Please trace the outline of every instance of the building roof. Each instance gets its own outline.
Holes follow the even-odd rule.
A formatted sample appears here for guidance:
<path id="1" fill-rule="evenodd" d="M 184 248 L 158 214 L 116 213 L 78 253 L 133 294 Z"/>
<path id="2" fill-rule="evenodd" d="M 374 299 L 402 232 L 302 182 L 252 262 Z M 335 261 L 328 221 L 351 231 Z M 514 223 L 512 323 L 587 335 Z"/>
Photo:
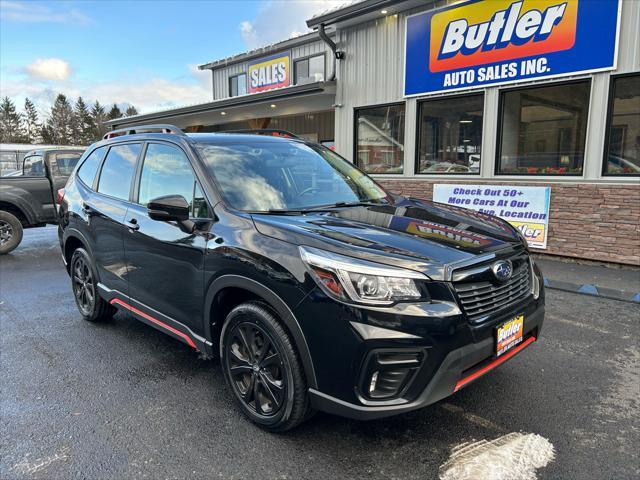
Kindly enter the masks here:
<path id="1" fill-rule="evenodd" d="M 305 34 L 294 37 L 278 42 L 245 52 L 221 59 L 215 60 L 198 66 L 199 70 L 215 69 L 261 57 L 266 55 L 315 41 L 320 40 L 318 32 L 310 32 Z"/>
<path id="2" fill-rule="evenodd" d="M 326 26 L 339 23 L 344 24 L 352 24 L 361 23 L 379 17 L 381 10 L 387 10 L 389 15 L 401 11 L 420 6 L 428 7 L 432 7 L 436 4 L 446 2 L 446 0 L 353 0 L 315 15 L 306 21 L 308 28 L 317 28 L 322 24 Z"/>

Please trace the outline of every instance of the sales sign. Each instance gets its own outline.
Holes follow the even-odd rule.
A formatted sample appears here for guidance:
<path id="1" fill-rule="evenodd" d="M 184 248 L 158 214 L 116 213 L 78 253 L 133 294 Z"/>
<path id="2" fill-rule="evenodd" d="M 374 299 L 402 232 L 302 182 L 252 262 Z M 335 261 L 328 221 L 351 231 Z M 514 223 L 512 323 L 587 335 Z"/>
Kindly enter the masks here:
<path id="1" fill-rule="evenodd" d="M 265 57 L 248 64 L 248 93 L 257 93 L 277 88 L 285 87 L 290 85 L 290 57 L 289 53 L 283 53 Z"/>
<path id="2" fill-rule="evenodd" d="M 530 247 L 545 249 L 547 245 L 550 195 L 550 187 L 513 186 L 495 185 L 475 185 L 435 184 L 433 192 L 433 201 L 461 207 L 497 216 L 507 221 L 521 232 L 526 239 Z"/>
<path id="3" fill-rule="evenodd" d="M 615 69 L 616 62 L 620 0 L 473 0 L 464 3 L 407 17 L 405 55 L 405 96 L 525 81 L 537 78 L 566 76 L 581 73 Z"/>

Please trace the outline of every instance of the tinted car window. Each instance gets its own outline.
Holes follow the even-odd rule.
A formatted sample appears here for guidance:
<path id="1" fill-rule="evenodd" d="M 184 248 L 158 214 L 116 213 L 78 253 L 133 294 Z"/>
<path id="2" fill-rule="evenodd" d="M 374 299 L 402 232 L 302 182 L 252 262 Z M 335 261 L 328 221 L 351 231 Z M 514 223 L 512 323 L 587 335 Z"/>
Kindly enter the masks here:
<path id="1" fill-rule="evenodd" d="M 149 144 L 146 152 L 140 179 L 139 196 L 139 203 L 145 205 L 151 200 L 158 197 L 168 195 L 181 195 L 188 200 L 193 197 L 193 192 L 195 179 L 187 158 L 181 150 L 171 146 L 159 144 Z"/>
<path id="2" fill-rule="evenodd" d="M 125 144 L 115 146 L 110 149 L 104 162 L 101 172 L 98 187 L 98 192 L 120 199 L 128 200 L 130 187 L 134 172 L 136 161 L 141 149 L 141 144 Z"/>
<path id="3" fill-rule="evenodd" d="M 253 211 L 267 211 L 271 209 L 284 209 L 307 208 L 342 202 L 372 201 L 383 203 L 387 201 L 387 193 L 373 181 L 350 163 L 325 148 L 296 142 L 257 141 L 247 144 L 200 145 L 199 149 L 209 169 L 215 178 L 227 202 L 235 209 Z"/>
<path id="4" fill-rule="evenodd" d="M 145 205 L 154 198 L 169 195 L 181 195 L 189 202 L 193 216 L 206 217 L 206 204 L 203 194 L 196 182 L 194 174 L 187 157 L 179 148 L 163 144 L 149 144 L 147 148 L 140 178 L 139 195 L 139 203 Z"/>
<path id="5" fill-rule="evenodd" d="M 64 153 L 54 154 L 54 156 L 58 170 L 58 174 L 62 176 L 70 176 L 77 163 L 83 153 L 79 152 L 77 153 Z"/>
<path id="6" fill-rule="evenodd" d="M 43 157 L 40 155 L 34 155 L 25 158 L 23 165 L 23 171 L 25 176 L 45 176 Z"/>
<path id="7" fill-rule="evenodd" d="M 78 171 L 77 175 L 84 184 L 92 188 L 98 168 L 106 150 L 106 147 L 100 147 L 93 151 L 83 162 Z"/>

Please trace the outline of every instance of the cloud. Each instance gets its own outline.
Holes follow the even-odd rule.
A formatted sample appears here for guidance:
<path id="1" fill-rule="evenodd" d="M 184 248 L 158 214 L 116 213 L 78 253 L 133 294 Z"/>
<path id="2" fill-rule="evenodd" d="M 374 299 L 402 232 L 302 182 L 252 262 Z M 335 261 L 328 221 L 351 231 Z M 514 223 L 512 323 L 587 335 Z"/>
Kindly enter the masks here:
<path id="1" fill-rule="evenodd" d="M 257 35 L 255 31 L 252 23 L 248 21 L 243 21 L 240 25 L 240 30 L 241 36 L 246 45 L 252 46 L 259 42 Z"/>
<path id="2" fill-rule="evenodd" d="M 59 81 L 68 79 L 72 73 L 72 69 L 70 65 L 67 61 L 57 58 L 47 58 L 43 59 L 39 58 L 29 65 L 27 65 L 24 69 L 29 76 L 37 79 Z"/>
<path id="3" fill-rule="evenodd" d="M 248 49 L 257 48 L 301 35 L 310 31 L 306 25 L 306 20 L 316 14 L 345 3 L 345 0 L 298 0 L 278 1 L 270 0 L 264 2 L 257 14 L 255 19 L 242 21 L 239 26 L 241 35 Z"/>
<path id="4" fill-rule="evenodd" d="M 72 76 L 62 80 L 54 80 L 40 76 L 26 76 L 27 68 L 21 69 L 22 75 L 13 75 L 5 70 L 0 81 L 0 97 L 9 96 L 20 109 L 23 105 L 25 96 L 30 98 L 36 105 L 40 113 L 47 114 L 58 93 L 63 93 L 73 102 L 81 95 L 88 104 L 97 100 L 104 105 L 134 105 L 140 113 L 145 113 L 170 108 L 211 101 L 211 72 L 199 72 L 196 65 L 185 65 L 184 73 L 173 78 L 163 78 L 145 73 L 111 81 L 100 82 L 90 81 Z"/>
<path id="5" fill-rule="evenodd" d="M 58 3 L 52 4 L 56 6 L 55 10 L 49 5 L 31 2 L 7 1 L 3 0 L 0 3 L 0 19 L 4 21 L 35 23 L 43 22 L 52 23 L 70 23 L 86 25 L 92 22 L 91 18 L 75 8 L 68 8 Z"/>

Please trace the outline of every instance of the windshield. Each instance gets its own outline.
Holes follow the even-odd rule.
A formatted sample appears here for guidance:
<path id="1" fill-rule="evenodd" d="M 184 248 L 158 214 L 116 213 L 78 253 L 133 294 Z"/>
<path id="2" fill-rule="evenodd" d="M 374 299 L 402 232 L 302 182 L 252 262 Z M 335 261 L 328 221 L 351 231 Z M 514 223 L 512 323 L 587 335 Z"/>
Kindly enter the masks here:
<path id="1" fill-rule="evenodd" d="M 250 144 L 197 145 L 201 155 L 217 183 L 226 202 L 232 207 L 240 210 L 264 212 L 276 210 L 291 210 L 306 209 L 342 203 L 370 202 L 387 203 L 387 193 L 370 178 L 361 172 L 351 164 L 325 148 L 296 142 L 257 141 Z"/>

